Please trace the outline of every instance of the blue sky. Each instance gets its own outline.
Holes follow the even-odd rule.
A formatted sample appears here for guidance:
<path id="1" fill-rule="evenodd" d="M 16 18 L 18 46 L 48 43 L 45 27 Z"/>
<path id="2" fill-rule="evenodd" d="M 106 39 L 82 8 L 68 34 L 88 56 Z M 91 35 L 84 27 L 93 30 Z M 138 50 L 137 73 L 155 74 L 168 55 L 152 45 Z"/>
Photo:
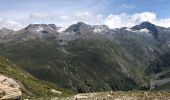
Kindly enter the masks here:
<path id="1" fill-rule="evenodd" d="M 156 17 L 153 22 L 156 23 L 161 23 L 157 21 L 164 20 L 162 21 L 168 20 L 169 22 L 170 15 L 169 10 L 170 12 L 170 0 L 0 0 L 0 27 L 9 22 L 13 24 L 17 24 L 21 26 L 24 25 L 31 23 L 54 23 L 58 24 L 62 26 L 67 26 L 72 23 L 74 23 L 77 21 L 84 21 L 90 24 L 106 24 L 106 20 L 108 20 L 114 17 L 114 18 L 118 15 L 119 18 L 121 15 L 121 20 L 125 20 L 125 15 L 127 18 L 132 17 L 136 14 L 141 14 L 145 12 L 147 12 L 151 14 L 155 14 Z M 93 19 L 99 19 L 94 21 L 93 20 Z M 124 13 L 123 18 L 122 18 L 122 13 L 123 15 Z M 83 16 L 85 17 L 87 18 L 83 18 Z M 72 19 L 68 18 L 71 17 Z M 144 16 L 146 15 L 141 15 Z"/>

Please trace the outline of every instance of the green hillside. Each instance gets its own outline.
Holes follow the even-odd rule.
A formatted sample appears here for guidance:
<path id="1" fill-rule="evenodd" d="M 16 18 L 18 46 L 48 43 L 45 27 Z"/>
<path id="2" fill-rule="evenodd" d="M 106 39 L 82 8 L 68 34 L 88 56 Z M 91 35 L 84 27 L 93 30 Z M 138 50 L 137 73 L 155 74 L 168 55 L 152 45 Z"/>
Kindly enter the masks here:
<path id="1" fill-rule="evenodd" d="M 0 57 L 0 74 L 10 77 L 14 79 L 18 82 L 20 83 L 23 96 L 23 98 L 29 98 L 46 97 L 61 97 L 70 95 L 73 92 L 66 90 L 62 89 L 57 87 L 51 83 L 43 81 L 41 81 L 35 78 L 26 72 L 17 67 L 17 66 L 9 61 L 9 60 L 2 57 Z M 59 94 L 51 92 L 51 89 L 55 89 L 55 90 L 63 92 L 61 93 L 63 94 Z"/>
<path id="2" fill-rule="evenodd" d="M 3 44 L 1 43 L 0 54 L 8 58 L 19 66 L 23 69 L 39 79 L 40 79 L 52 82 L 62 87 L 80 92 L 100 91 L 109 90 L 126 90 L 137 89 L 141 87 L 146 83 L 145 79 L 143 75 L 143 71 L 141 71 L 142 67 L 139 63 L 135 62 L 135 58 L 125 50 L 115 43 L 108 39 L 102 38 L 104 39 L 81 39 L 77 41 L 71 41 L 64 47 L 59 46 L 55 41 L 51 40 L 34 40 L 19 42 L 14 42 Z"/>
<path id="3" fill-rule="evenodd" d="M 153 74 L 151 73 L 157 73 L 170 69 L 170 52 L 167 52 L 163 54 L 158 58 L 156 59 L 152 62 L 151 63 L 147 69 L 147 73 Z"/>

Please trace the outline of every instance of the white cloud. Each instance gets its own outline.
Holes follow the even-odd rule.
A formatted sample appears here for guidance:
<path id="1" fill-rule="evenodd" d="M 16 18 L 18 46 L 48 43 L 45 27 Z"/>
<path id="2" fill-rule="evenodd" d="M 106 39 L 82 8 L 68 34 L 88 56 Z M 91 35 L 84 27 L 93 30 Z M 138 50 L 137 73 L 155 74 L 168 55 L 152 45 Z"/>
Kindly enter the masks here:
<path id="1" fill-rule="evenodd" d="M 52 14 L 44 14 L 36 13 L 32 13 L 34 14 L 30 14 L 29 18 L 32 19 L 47 19 L 52 20 L 56 18 L 56 15 Z"/>
<path id="2" fill-rule="evenodd" d="M 154 24 L 161 26 L 168 27 L 170 27 L 170 18 L 166 18 L 168 19 L 162 19 L 154 21 Z"/>
<path id="3" fill-rule="evenodd" d="M 29 20 L 30 20 L 42 23 L 56 23 L 54 24 L 62 26 L 66 27 L 74 23 L 79 22 L 84 22 L 88 24 L 102 24 L 103 18 L 103 16 L 99 14 L 97 15 L 94 14 L 90 12 L 74 12 L 76 13 L 66 14 L 68 15 L 58 14 L 41 14 L 37 13 L 31 14 L 29 16 Z"/>
<path id="4" fill-rule="evenodd" d="M 74 23 L 79 22 L 84 22 L 88 24 L 104 24 L 110 27 L 111 28 L 129 27 L 131 27 L 135 25 L 142 23 L 140 22 L 148 21 L 154 24 L 166 27 L 170 27 L 170 18 L 168 19 L 159 19 L 158 21 L 156 13 L 150 12 L 135 13 L 130 15 L 125 13 L 119 14 L 120 15 L 115 15 L 111 14 L 105 17 L 104 17 L 101 15 L 100 14 L 96 15 L 90 12 L 77 12 L 68 15 L 52 14 L 34 14 L 30 15 L 30 18 L 35 19 L 47 19 L 53 21 L 54 21 L 55 24 L 60 25 L 66 27 Z"/>
<path id="5" fill-rule="evenodd" d="M 143 12 L 141 13 L 137 13 L 130 15 L 126 14 L 114 15 L 110 15 L 104 19 L 104 24 L 108 25 L 110 28 L 115 28 L 126 27 L 130 27 L 145 21 L 154 22 L 156 21 L 156 15 L 155 13 L 147 12 Z"/>
<path id="6" fill-rule="evenodd" d="M 104 17 L 104 16 L 100 14 L 96 14 L 89 12 L 74 12 L 76 13 L 64 14 L 57 14 L 53 13 L 49 14 L 45 13 L 36 13 L 30 14 L 22 19 L 21 18 L 14 20 L 12 20 L 4 18 L 0 19 L 0 28 L 4 28 L 17 29 L 15 30 L 20 29 L 31 23 L 53 23 L 57 25 L 57 26 L 66 27 L 67 27 L 72 24 L 79 22 L 85 22 L 85 23 L 93 25 L 98 24 L 104 24 L 110 27 L 111 28 L 130 27 L 142 23 L 140 22 L 148 21 L 152 23 L 157 25 L 166 27 L 170 27 L 170 18 L 164 19 L 157 19 L 157 17 L 156 13 L 150 12 L 135 13 L 130 15 L 125 13 L 116 15 L 111 14 L 107 16 Z"/>
<path id="7" fill-rule="evenodd" d="M 148 21 L 151 22 L 155 20 L 156 20 L 156 14 L 151 12 L 144 12 L 140 13 L 137 13 L 130 16 L 133 22 L 137 23 L 136 24 L 140 23 L 144 21 Z"/>
<path id="8" fill-rule="evenodd" d="M 0 28 L 6 28 L 15 30 L 19 30 L 19 29 L 23 28 L 22 24 L 19 23 L 13 20 L 8 19 L 4 18 L 3 17 L 0 21 Z"/>
<path id="9" fill-rule="evenodd" d="M 133 23 L 130 21 L 127 20 L 131 17 L 126 14 L 121 14 L 119 15 L 110 15 L 104 19 L 104 24 L 109 26 L 111 28 L 118 28 L 120 27 L 131 26 Z"/>
<path id="10" fill-rule="evenodd" d="M 121 8 L 130 9 L 135 8 L 135 6 L 133 5 L 121 4 L 123 5 L 120 5 Z"/>
<path id="11" fill-rule="evenodd" d="M 69 18 L 69 17 L 65 15 L 63 15 L 59 16 L 60 19 L 64 21 L 68 20 Z"/>
<path id="12" fill-rule="evenodd" d="M 81 22 L 84 22 L 90 24 L 101 24 L 103 20 L 103 16 L 99 14 L 97 15 L 92 14 L 94 13 L 86 12 L 78 12 L 74 14 L 72 18 L 73 18 L 73 20 Z"/>

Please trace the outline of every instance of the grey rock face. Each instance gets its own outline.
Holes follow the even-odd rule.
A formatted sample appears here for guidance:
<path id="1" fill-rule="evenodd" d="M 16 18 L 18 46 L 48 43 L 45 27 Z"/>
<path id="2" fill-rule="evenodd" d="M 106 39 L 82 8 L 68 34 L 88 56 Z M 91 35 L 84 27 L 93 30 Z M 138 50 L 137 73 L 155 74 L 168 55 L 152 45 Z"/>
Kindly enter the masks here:
<path id="1" fill-rule="evenodd" d="M 78 35 L 89 34 L 93 33 L 93 28 L 89 25 L 86 24 L 82 22 L 78 22 L 77 24 L 74 24 L 69 27 L 64 31 L 67 32 L 72 32 Z"/>
<path id="2" fill-rule="evenodd" d="M 110 30 L 106 25 L 96 25 L 92 26 L 93 28 L 93 32 L 101 34 L 109 34 L 111 32 L 111 28 Z"/>
<path id="3" fill-rule="evenodd" d="M 13 32 L 13 30 L 8 29 L 4 28 L 2 29 L 0 29 L 0 39 L 3 38 Z"/>
<path id="4" fill-rule="evenodd" d="M 10 40 L 23 40 L 38 39 L 54 39 L 56 38 L 58 34 L 57 29 L 58 31 L 58 27 L 53 24 L 31 24 L 29 25 L 25 28 L 18 31 L 13 32 L 13 34 L 9 35 L 8 38 Z"/>

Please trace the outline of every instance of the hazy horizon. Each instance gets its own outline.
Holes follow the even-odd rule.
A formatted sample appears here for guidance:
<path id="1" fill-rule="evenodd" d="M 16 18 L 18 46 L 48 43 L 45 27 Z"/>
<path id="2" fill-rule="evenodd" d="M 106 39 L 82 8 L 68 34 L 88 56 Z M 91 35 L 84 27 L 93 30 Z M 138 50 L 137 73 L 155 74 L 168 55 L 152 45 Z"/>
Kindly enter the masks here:
<path id="1" fill-rule="evenodd" d="M 130 27 L 140 23 L 144 21 L 148 21 L 154 24 L 166 27 L 170 27 L 170 15 L 168 10 L 169 6 L 168 5 L 170 2 L 167 0 L 141 0 L 143 1 L 135 0 L 81 0 L 83 1 L 77 0 L 0 0 L 0 28 L 20 29 L 28 25 L 29 24 L 35 24 L 33 23 L 42 24 L 55 24 L 60 27 L 67 27 L 72 24 L 79 22 L 84 22 L 88 24 L 94 25 L 98 24 L 99 25 L 103 24 L 108 26 L 111 28 Z"/>

